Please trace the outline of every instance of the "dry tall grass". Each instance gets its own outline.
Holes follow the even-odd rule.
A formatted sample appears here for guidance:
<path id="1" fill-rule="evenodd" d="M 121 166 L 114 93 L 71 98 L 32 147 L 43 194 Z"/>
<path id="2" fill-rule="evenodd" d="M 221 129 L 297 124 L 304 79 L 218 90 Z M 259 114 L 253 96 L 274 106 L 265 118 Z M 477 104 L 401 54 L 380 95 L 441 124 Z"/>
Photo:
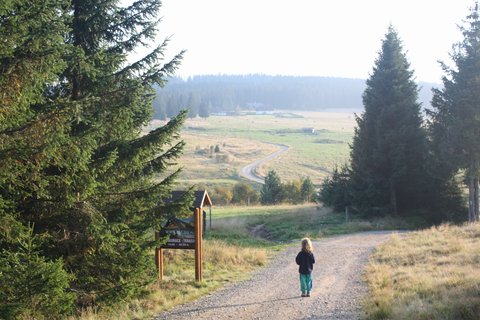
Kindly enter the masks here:
<path id="1" fill-rule="evenodd" d="M 116 319 L 120 320 L 135 319 L 150 319 L 161 311 L 170 309 L 177 305 L 196 299 L 220 287 L 227 282 L 239 280 L 247 277 L 251 271 L 267 263 L 267 253 L 265 249 L 253 248 L 245 248 L 227 244 L 219 240 L 205 240 L 203 247 L 203 283 L 195 282 L 194 258 L 193 250 L 165 250 L 164 273 L 164 281 L 148 286 L 146 296 L 140 299 L 135 299 L 124 304 L 111 309 L 104 309 L 99 312 L 93 309 L 85 310 L 80 316 L 70 318 L 70 320 L 99 320 Z"/>
<path id="2" fill-rule="evenodd" d="M 480 224 L 460 226 L 452 226 L 444 225 L 427 230 L 404 235 L 395 236 L 374 254 L 365 274 L 370 290 L 369 295 L 364 303 L 368 319 L 480 319 L 480 271 L 479 267 L 480 259 Z"/>

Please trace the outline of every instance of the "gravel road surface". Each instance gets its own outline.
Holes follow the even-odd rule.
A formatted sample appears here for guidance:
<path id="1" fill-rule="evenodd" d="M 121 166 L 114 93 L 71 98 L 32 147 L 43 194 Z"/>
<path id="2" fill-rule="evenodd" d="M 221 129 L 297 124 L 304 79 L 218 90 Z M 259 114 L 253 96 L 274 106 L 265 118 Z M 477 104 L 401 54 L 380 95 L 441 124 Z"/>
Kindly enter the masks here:
<path id="1" fill-rule="evenodd" d="M 330 238 L 314 242 L 314 252 L 316 259 L 313 274 L 313 285 L 312 296 L 308 298 L 300 298 L 298 267 L 294 261 L 300 247 L 300 241 L 279 253 L 268 266 L 259 270 L 248 280 L 229 285 L 224 288 L 196 301 L 189 303 L 157 316 L 155 320 L 166 319 L 172 320 L 179 319 L 221 320 L 232 319 L 238 320 L 245 319 L 276 319 L 280 320 L 297 319 L 316 319 L 341 320 L 358 319 L 361 314 L 360 302 L 367 290 L 362 280 L 362 273 L 370 255 L 375 247 L 384 242 L 390 237 L 391 232 L 368 232 Z"/>

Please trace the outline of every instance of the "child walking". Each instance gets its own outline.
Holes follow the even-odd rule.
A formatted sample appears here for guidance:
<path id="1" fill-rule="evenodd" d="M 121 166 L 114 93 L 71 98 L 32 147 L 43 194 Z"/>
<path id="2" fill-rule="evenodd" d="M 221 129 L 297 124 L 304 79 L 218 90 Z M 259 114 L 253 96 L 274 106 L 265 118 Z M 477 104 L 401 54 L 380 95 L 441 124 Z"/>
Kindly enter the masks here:
<path id="1" fill-rule="evenodd" d="M 301 244 L 301 251 L 297 255 L 296 262 L 299 266 L 300 280 L 300 286 L 302 294 L 300 295 L 303 297 L 310 297 L 310 293 L 312 288 L 312 275 L 311 275 L 313 268 L 313 264 L 315 263 L 315 259 L 313 253 L 313 248 L 310 238 L 303 238 Z"/>

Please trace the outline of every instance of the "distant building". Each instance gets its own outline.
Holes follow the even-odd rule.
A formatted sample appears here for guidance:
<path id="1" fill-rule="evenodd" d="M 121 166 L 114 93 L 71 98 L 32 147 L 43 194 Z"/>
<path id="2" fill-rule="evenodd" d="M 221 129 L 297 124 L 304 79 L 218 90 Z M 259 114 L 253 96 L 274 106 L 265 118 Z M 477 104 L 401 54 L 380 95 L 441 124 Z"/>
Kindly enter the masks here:
<path id="1" fill-rule="evenodd" d="M 315 134 L 315 128 L 311 127 L 306 127 L 308 128 L 302 128 L 302 132 L 311 134 Z"/>

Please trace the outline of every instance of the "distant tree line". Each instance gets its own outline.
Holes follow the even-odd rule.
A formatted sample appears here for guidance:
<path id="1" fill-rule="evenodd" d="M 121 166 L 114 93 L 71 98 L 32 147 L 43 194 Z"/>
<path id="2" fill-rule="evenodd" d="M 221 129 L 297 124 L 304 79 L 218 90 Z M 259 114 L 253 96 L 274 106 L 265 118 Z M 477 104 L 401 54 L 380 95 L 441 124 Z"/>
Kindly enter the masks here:
<path id="1" fill-rule="evenodd" d="M 189 117 L 208 117 L 210 113 L 232 112 L 240 110 L 260 110 L 283 109 L 308 110 L 343 109 L 355 109 L 359 110 L 363 107 L 361 97 L 366 85 L 365 81 L 361 79 L 355 79 L 323 77 L 288 76 L 245 75 L 203 75 L 186 79 L 176 78 L 171 79 L 164 88 L 157 87 L 157 95 L 154 102 L 154 118 L 165 120 L 177 114 L 181 109 L 189 109 Z M 420 100 L 427 109 L 430 105 L 432 84 L 426 83 L 420 83 Z"/>
<path id="2" fill-rule="evenodd" d="M 467 18 L 465 27 L 460 28 L 465 39 L 456 46 L 451 56 L 456 68 L 443 67 L 446 74 L 443 79 L 443 88 L 433 90 L 432 109 L 428 111 L 428 122 L 424 122 L 421 115 L 417 84 L 413 80 L 413 73 L 403 51 L 400 39 L 394 28 L 390 27 L 382 43 L 382 47 L 363 95 L 364 112 L 356 118 L 357 125 L 351 147 L 350 163 L 335 169 L 333 175 L 323 182 L 319 198 L 326 204 L 341 210 L 348 206 L 373 216 L 388 214 L 401 216 L 416 215 L 432 222 L 463 220 L 478 221 L 479 215 L 480 139 L 480 24 L 478 4 L 475 4 Z M 468 216 L 464 213 L 466 209 L 458 178 L 461 172 L 469 191 Z"/>

